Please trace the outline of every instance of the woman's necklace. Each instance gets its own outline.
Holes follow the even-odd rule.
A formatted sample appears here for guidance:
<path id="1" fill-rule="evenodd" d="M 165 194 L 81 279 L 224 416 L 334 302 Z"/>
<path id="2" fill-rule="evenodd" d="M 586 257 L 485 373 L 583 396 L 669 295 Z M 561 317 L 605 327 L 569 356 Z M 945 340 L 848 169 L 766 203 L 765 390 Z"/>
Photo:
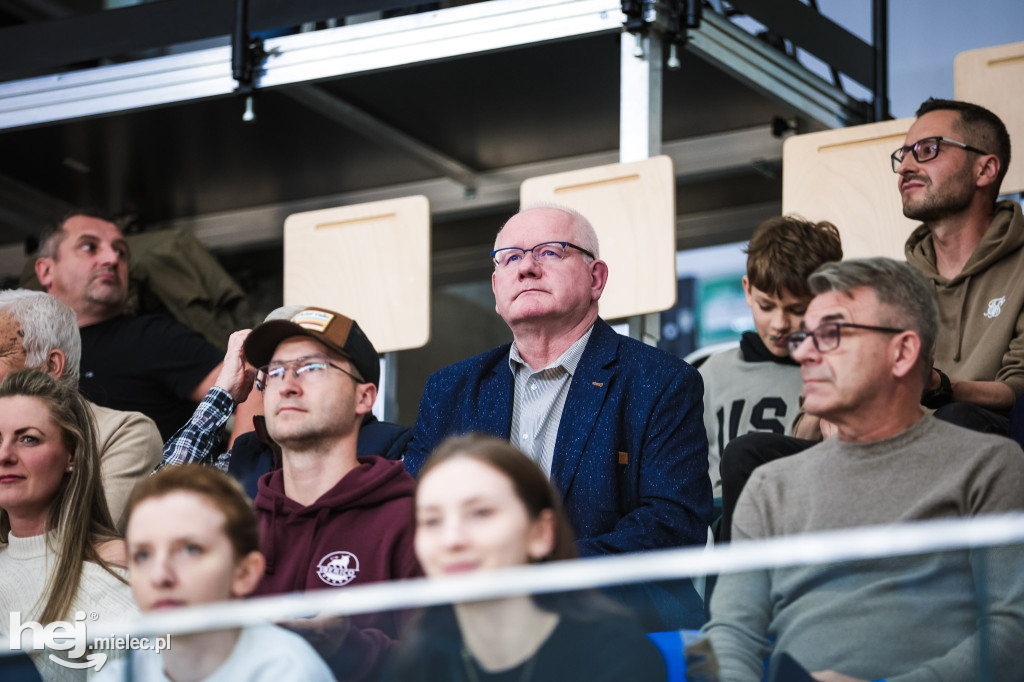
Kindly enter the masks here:
<path id="1" fill-rule="evenodd" d="M 476 669 L 476 664 L 472 654 L 464 644 L 461 648 L 461 654 L 462 660 L 469 682 L 480 682 Z M 528 682 L 532 676 L 537 657 L 537 651 L 525 663 L 518 682 Z"/>

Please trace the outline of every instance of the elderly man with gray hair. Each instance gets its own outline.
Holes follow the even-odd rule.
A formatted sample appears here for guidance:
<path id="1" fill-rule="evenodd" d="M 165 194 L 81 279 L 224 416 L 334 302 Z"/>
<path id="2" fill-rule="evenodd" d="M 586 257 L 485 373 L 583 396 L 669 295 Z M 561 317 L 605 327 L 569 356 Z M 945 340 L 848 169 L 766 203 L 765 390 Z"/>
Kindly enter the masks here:
<path id="1" fill-rule="evenodd" d="M 27 290 L 0 290 L 0 380 L 11 373 L 28 368 L 44 371 L 78 389 L 81 341 L 74 311 L 51 294 Z M 90 403 L 98 435 L 97 442 L 101 456 L 101 473 L 104 490 L 112 518 L 123 532 L 125 520 L 123 513 L 129 497 L 136 483 L 150 474 L 163 458 L 161 438 L 154 422 L 141 413 L 120 411 Z"/>
<path id="2" fill-rule="evenodd" d="M 675 356 L 619 334 L 599 316 L 599 302 L 610 274 L 608 265 L 600 257 L 597 234 L 587 218 L 568 208 L 543 205 L 524 208 L 504 224 L 494 242 L 492 284 L 496 311 L 512 332 L 513 341 L 432 373 L 424 389 L 414 433 L 404 458 L 407 470 L 415 475 L 432 451 L 445 437 L 479 431 L 509 440 L 538 464 L 559 492 L 581 556 L 629 553 L 706 543 L 712 512 L 712 496 L 703 413 L 703 381 L 696 370 Z M 704 622 L 703 602 L 688 582 L 647 584 L 618 592 L 623 601 L 638 608 L 644 626 L 654 631 L 692 627 Z"/>
<path id="3" fill-rule="evenodd" d="M 970 431 L 924 414 L 919 401 L 929 371 L 939 319 L 933 289 L 918 271 L 906 264 L 878 257 L 824 265 L 808 279 L 814 296 L 799 331 L 786 337 L 793 357 L 801 366 L 807 412 L 835 424 L 836 435 L 796 455 L 765 464 L 754 472 L 737 503 L 733 524 L 733 541 L 949 517 L 969 517 L 1024 508 L 1024 452 L 1010 439 Z M 1020 571 L 1021 549 L 1004 547 L 833 565 L 799 566 L 721 576 L 711 602 L 711 620 L 705 627 L 721 665 L 721 680 L 762 680 L 764 657 L 772 655 L 771 674 L 786 653 L 813 673 L 817 681 L 886 680 L 890 682 L 975 679 L 980 628 L 984 628 L 996 680 L 1024 680 L 1019 644 L 1024 638 L 1024 572 Z M 985 584 L 990 592 L 987 604 L 976 601 L 975 585 Z"/>

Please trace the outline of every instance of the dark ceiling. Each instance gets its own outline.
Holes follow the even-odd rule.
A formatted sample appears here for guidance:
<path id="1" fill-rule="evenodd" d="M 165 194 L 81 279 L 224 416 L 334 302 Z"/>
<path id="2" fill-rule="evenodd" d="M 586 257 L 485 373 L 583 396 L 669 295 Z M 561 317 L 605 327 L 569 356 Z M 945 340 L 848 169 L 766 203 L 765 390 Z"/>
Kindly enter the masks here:
<path id="1" fill-rule="evenodd" d="M 71 206 L 87 206 L 130 218 L 137 227 L 321 198 L 436 179 L 439 172 L 381 138 L 366 137 L 290 97 L 285 89 L 260 89 L 255 96 L 256 122 L 242 123 L 243 100 L 230 96 L 11 130 L 0 130 L 0 246 L 17 244 Z M 315 84 L 325 92 L 477 173 L 619 149 L 620 35 L 609 33 L 347 76 Z M 201 39 L 230 29 L 232 0 L 163 0 L 103 13 L 101 0 L 0 0 L 0 43 L 0 73 L 29 69 L 44 73 L 70 68 L 37 42 L 92 67 L 107 48 L 144 58 L 171 36 Z M 663 71 L 662 140 L 676 141 L 770 125 L 774 119 L 798 120 L 802 131 L 820 129 L 822 124 L 802 118 L 799 111 L 689 51 L 680 50 L 681 69 Z M 726 175 L 692 173 L 677 185 L 678 212 L 690 214 L 772 203 L 782 198 L 779 159 L 729 169 Z M 351 9 L 380 9 L 387 15 L 468 3 L 473 0 L 450 0 L 401 9 L 402 0 L 294 0 L 252 0 L 254 22 L 274 26 L 292 25 L 301 12 L 316 17 Z M 434 250 L 463 249 L 486 242 L 515 205 L 511 202 L 434 218 Z M 89 41 L 77 27 L 100 26 L 104 19 L 118 19 Z M 138 17 L 169 17 L 165 32 L 148 22 L 131 24 Z M 14 38 L 34 49 L 17 51 Z M 137 25 L 139 37 L 120 29 Z M 275 248 L 266 241 L 245 248 Z"/>
<path id="2" fill-rule="evenodd" d="M 162 222 L 177 218 L 428 179 L 437 174 L 415 160 L 350 131 L 276 90 L 259 91 L 255 103 L 257 122 L 248 125 L 241 121 L 242 102 L 236 98 L 214 99 L 0 133 L 0 173 L 64 202 L 138 214 L 142 222 Z M 603 35 L 338 79 L 320 84 L 331 93 L 477 171 L 616 149 L 619 136 L 619 36 Z M 663 139 L 680 139 L 771 123 L 772 117 L 794 118 L 798 113 L 758 93 L 695 56 L 683 54 L 683 69 L 664 73 Z M 8 243 L 21 235 L 0 235 Z"/>

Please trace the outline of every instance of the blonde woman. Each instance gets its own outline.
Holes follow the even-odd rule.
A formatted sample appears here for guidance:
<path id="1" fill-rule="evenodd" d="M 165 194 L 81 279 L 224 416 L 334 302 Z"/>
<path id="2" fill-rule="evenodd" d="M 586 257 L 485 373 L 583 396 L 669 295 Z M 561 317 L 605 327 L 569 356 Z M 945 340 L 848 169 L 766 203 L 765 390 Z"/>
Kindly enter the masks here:
<path id="1" fill-rule="evenodd" d="M 125 563 L 124 543 L 118 537 L 103 494 L 92 417 L 86 401 L 73 389 L 38 370 L 25 370 L 9 375 L 0 385 L 0 613 L 11 613 L 11 620 L 0 619 L 0 635 L 9 636 L 8 628 L 16 613 L 20 623 L 35 622 L 74 621 L 77 612 L 88 614 L 89 627 L 136 611 L 122 570 Z M 33 652 L 33 660 L 45 680 L 84 680 L 87 671 L 58 665 L 51 656 L 67 661 L 66 651 Z"/>

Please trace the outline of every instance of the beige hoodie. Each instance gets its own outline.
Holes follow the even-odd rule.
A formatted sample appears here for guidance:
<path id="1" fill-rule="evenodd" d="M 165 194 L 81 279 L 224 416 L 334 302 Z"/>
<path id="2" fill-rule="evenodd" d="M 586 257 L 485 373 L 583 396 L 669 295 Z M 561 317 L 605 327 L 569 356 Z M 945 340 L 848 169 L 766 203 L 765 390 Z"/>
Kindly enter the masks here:
<path id="1" fill-rule="evenodd" d="M 1012 200 L 997 203 L 993 220 L 960 274 L 949 280 L 938 274 L 931 232 L 925 225 L 919 226 L 910 236 L 904 248 L 908 262 L 920 270 L 934 283 L 940 310 L 940 328 L 935 351 L 935 366 L 959 381 L 1000 381 L 1009 386 L 1018 398 L 1024 393 L 1024 248 L 1024 216 L 1020 205 Z"/>

